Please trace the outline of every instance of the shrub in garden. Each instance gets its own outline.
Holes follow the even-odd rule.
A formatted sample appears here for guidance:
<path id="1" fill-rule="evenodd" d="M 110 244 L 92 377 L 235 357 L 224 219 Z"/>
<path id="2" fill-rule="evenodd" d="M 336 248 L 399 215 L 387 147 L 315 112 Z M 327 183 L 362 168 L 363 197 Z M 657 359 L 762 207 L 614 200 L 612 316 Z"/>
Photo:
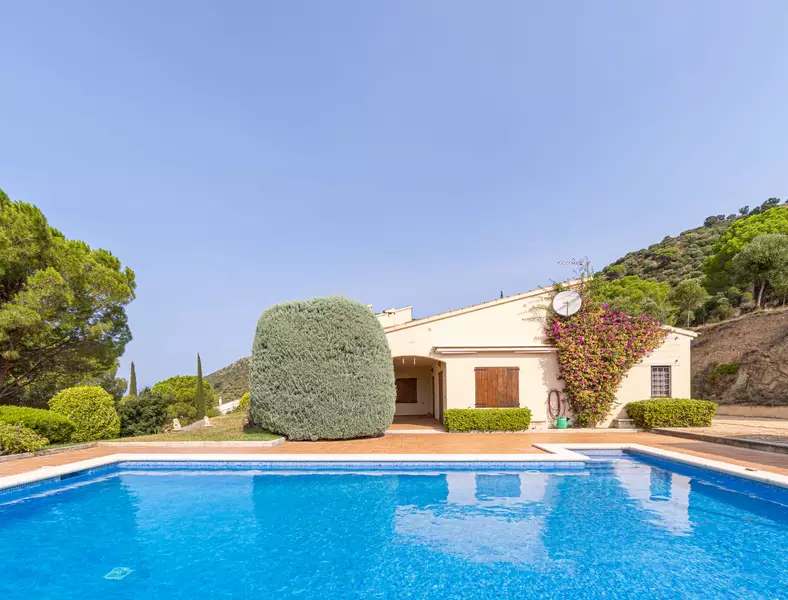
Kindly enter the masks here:
<path id="1" fill-rule="evenodd" d="M 246 392 L 241 398 L 237 407 L 232 412 L 247 412 L 250 407 L 250 393 Z"/>
<path id="2" fill-rule="evenodd" d="M 79 386 L 66 389 L 55 395 L 49 402 L 50 408 L 54 411 L 64 416 L 74 423 L 75 430 L 71 440 L 77 442 L 84 442 L 118 437 L 120 429 L 120 420 L 114 406 L 114 401 L 111 395 L 99 386 Z"/>
<path id="3" fill-rule="evenodd" d="M 362 304 L 339 296 L 279 304 L 264 311 L 258 323 L 254 343 L 250 373 L 251 417 L 256 426 L 297 440 L 344 439 L 377 435 L 392 424 L 395 405 L 394 369 L 390 350 L 382 327 L 370 309 Z"/>
<path id="4" fill-rule="evenodd" d="M 447 431 L 465 432 L 470 431 L 519 431 L 528 429 L 531 419 L 531 411 L 527 408 L 501 408 L 497 409 L 447 409 L 444 414 L 444 426 Z"/>
<path id="5" fill-rule="evenodd" d="M 120 420 L 120 436 L 125 437 L 154 434 L 162 432 L 169 419 L 168 410 L 168 399 L 159 393 L 153 391 L 149 388 L 145 388 L 136 396 L 130 397 L 119 404 L 117 410 Z"/>
<path id="6" fill-rule="evenodd" d="M 49 441 L 31 429 L 19 424 L 11 424 L 0 421 L 0 454 L 13 454 L 38 451 L 42 449 L 48 445 Z"/>
<path id="7" fill-rule="evenodd" d="M 0 422 L 12 424 L 20 424 L 34 431 L 43 437 L 47 438 L 51 444 L 69 442 L 76 427 L 69 419 L 55 411 L 25 407 L 13 406 L 0 406 Z"/>
<path id="8" fill-rule="evenodd" d="M 658 427 L 706 427 L 712 425 L 712 418 L 716 411 L 718 405 L 710 401 L 691 399 L 659 398 L 633 402 L 626 405 L 626 410 L 636 427 L 646 429 Z"/>

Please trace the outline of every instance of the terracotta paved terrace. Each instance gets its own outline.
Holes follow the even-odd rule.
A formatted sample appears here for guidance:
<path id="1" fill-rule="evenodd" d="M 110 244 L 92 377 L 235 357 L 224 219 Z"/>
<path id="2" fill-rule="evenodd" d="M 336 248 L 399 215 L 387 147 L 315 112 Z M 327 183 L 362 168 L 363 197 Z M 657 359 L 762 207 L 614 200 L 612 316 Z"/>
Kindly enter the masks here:
<path id="1" fill-rule="evenodd" d="M 753 450 L 656 434 L 636 432 L 611 433 L 583 432 L 566 433 L 416 434 L 388 434 L 382 438 L 329 442 L 288 442 L 280 446 L 270 448 L 240 447 L 186 447 L 144 446 L 129 444 L 96 447 L 70 451 L 52 455 L 0 462 L 0 476 L 4 476 L 116 453 L 179 453 L 220 454 L 235 453 L 269 455 L 282 454 L 398 454 L 419 453 L 452 454 L 458 453 L 503 454 L 521 453 L 540 454 L 542 450 L 532 447 L 533 443 L 637 443 L 767 471 L 788 475 L 788 455 Z"/>

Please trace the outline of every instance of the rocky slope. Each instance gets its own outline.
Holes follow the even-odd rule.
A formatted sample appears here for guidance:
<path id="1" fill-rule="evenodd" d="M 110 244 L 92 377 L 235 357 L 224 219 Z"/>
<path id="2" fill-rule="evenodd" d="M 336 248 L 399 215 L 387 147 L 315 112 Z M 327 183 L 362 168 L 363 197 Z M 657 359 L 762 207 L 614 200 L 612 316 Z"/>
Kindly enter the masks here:
<path id="1" fill-rule="evenodd" d="M 707 399 L 723 404 L 788 405 L 788 309 L 777 309 L 750 314 L 719 323 L 696 328 L 699 335 L 692 347 L 693 397 Z"/>

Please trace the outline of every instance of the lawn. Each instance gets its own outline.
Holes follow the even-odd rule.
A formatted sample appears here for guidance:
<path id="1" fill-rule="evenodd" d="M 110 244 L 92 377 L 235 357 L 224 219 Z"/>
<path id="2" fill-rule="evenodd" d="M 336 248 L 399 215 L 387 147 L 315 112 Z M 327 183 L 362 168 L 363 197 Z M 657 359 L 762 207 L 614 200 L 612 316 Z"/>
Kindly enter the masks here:
<path id="1" fill-rule="evenodd" d="M 169 442 L 190 441 L 267 441 L 282 437 L 256 428 L 243 428 L 246 416 L 244 413 L 233 413 L 227 415 L 211 418 L 211 422 L 215 427 L 198 429 L 191 431 L 166 433 L 124 438 L 111 441 L 127 442 L 150 441 L 165 441 Z"/>

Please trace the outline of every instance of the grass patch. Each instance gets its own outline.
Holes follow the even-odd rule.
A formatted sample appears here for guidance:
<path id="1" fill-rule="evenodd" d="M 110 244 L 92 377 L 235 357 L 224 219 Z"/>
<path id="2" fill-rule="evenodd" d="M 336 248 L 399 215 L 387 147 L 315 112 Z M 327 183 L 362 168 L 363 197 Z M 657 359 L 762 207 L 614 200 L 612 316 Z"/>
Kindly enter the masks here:
<path id="1" fill-rule="evenodd" d="M 187 441 L 269 441 L 282 437 L 257 428 L 244 428 L 246 417 L 245 413 L 232 413 L 227 415 L 211 418 L 211 422 L 215 427 L 198 429 L 191 431 L 166 433 L 132 437 L 122 438 L 111 441 L 127 442 L 150 441 L 176 442 Z"/>

